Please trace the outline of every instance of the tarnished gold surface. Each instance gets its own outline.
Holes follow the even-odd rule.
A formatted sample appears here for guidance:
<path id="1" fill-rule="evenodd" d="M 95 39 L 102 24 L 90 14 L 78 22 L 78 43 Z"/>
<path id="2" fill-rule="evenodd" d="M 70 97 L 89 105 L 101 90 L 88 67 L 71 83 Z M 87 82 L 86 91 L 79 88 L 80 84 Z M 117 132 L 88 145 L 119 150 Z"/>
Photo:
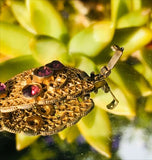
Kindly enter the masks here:
<path id="1" fill-rule="evenodd" d="M 76 123 L 81 117 L 86 115 L 93 107 L 93 101 L 90 99 L 85 100 L 81 102 L 76 98 L 74 99 L 57 102 L 55 104 L 49 105 L 38 105 L 33 107 L 29 109 L 19 109 L 15 111 L 6 113 L 2 113 L 2 118 L 1 125 L 3 126 L 3 130 L 14 133 L 18 133 L 23 132 L 30 135 L 44 135 L 42 136 L 54 134 L 64 129 L 65 128 L 70 126 Z"/>
<path id="2" fill-rule="evenodd" d="M 18 133 L 23 132 L 30 135 L 49 135 L 57 133 L 65 128 L 74 124 L 81 118 L 91 111 L 94 105 L 92 99 L 85 95 L 89 93 L 94 90 L 94 85 L 93 81 L 88 81 L 80 77 L 81 71 L 77 69 L 69 67 L 64 67 L 64 69 L 55 71 L 52 76 L 46 77 L 38 77 L 33 74 L 34 69 L 29 70 L 17 75 L 5 83 L 9 92 L 8 96 L 0 99 L 0 112 L 1 110 L 0 120 L 1 124 L 0 125 L 1 130 L 2 130 L 14 133 Z M 25 97 L 22 92 L 24 87 L 30 84 L 36 84 L 41 86 L 41 90 L 40 94 L 36 97 Z"/>
<path id="3" fill-rule="evenodd" d="M 103 89 L 105 93 L 110 92 L 113 98 L 113 100 L 107 106 L 108 109 L 113 109 L 118 103 L 118 101 L 110 89 L 110 88 L 105 80 L 111 72 L 111 70 L 116 64 L 123 52 L 123 49 L 116 45 L 112 46 L 112 48 L 115 52 L 114 56 L 112 57 L 107 66 L 104 66 L 101 70 L 99 74 L 92 73 L 89 77 L 85 72 L 75 68 L 64 66 L 60 61 L 54 61 L 38 68 L 29 70 L 17 75 L 5 83 L 0 83 L 0 131 L 6 131 L 14 133 L 20 133 L 22 132 L 31 135 L 49 135 L 54 134 L 62 130 L 67 127 L 72 125 L 79 121 L 85 115 L 90 112 L 94 105 L 93 101 L 90 98 L 90 92 L 95 91 L 93 92 L 97 93 L 99 88 Z"/>

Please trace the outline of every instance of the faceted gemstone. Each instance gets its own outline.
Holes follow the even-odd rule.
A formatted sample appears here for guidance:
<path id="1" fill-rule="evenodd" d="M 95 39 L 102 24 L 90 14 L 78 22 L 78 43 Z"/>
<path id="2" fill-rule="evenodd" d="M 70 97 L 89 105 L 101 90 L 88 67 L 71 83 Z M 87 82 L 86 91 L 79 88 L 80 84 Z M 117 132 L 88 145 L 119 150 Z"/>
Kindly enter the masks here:
<path id="1" fill-rule="evenodd" d="M 0 93 L 7 91 L 6 90 L 6 85 L 5 84 L 0 82 Z"/>
<path id="2" fill-rule="evenodd" d="M 7 96 L 7 92 L 6 85 L 5 84 L 0 82 L 0 98 L 5 98 Z"/>
<path id="3" fill-rule="evenodd" d="M 54 70 L 59 70 L 64 68 L 64 65 L 60 62 L 56 60 L 54 61 L 53 61 L 50 63 L 46 64 L 46 66 L 53 69 Z"/>
<path id="4" fill-rule="evenodd" d="M 36 85 L 27 85 L 29 86 L 25 86 L 22 91 L 24 96 L 27 97 L 32 97 L 36 96 L 40 93 L 41 89 Z"/>
<path id="5" fill-rule="evenodd" d="M 53 70 L 50 68 L 46 66 L 43 66 L 39 68 L 34 71 L 34 74 L 40 77 L 45 77 L 49 76 L 53 74 Z"/>

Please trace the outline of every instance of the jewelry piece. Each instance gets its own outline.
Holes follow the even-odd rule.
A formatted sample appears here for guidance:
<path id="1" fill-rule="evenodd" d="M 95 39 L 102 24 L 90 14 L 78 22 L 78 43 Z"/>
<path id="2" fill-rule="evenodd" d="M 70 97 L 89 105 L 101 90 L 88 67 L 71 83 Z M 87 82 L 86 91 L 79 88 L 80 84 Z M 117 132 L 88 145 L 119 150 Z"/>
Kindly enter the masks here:
<path id="1" fill-rule="evenodd" d="M 111 72 L 111 70 L 115 65 L 117 63 L 123 52 L 123 48 L 118 47 L 117 45 L 113 45 L 112 49 L 116 52 L 110 60 L 107 66 L 104 66 L 99 74 L 95 74 L 92 72 L 89 77 L 86 72 L 80 70 L 75 68 L 65 66 L 60 62 L 56 60 L 50 63 L 35 69 L 32 69 L 19 74 L 9 80 L 5 83 L 0 83 L 0 131 L 7 131 L 13 133 L 19 133 L 23 132 L 29 135 L 44 135 L 42 136 L 51 135 L 57 133 L 65 128 L 73 125 L 79 121 L 82 117 L 86 115 L 92 110 L 94 106 L 94 102 L 90 97 L 90 92 L 97 92 L 99 88 L 103 89 L 105 93 L 110 92 L 113 98 L 113 101 L 107 105 L 107 109 L 113 109 L 118 103 L 118 101 L 110 89 L 110 88 L 105 80 Z"/>

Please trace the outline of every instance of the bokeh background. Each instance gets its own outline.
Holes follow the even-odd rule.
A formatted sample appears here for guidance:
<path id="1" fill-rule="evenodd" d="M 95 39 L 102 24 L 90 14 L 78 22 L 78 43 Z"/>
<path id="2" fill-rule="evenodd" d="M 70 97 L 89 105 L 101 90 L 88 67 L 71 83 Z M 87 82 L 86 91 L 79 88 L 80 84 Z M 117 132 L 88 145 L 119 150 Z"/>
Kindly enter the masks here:
<path id="1" fill-rule="evenodd" d="M 85 117 L 72 127 L 68 128 L 56 135 L 43 137 L 39 136 L 28 136 L 21 134 L 16 135 L 5 132 L 0 132 L 0 159 L 11 160 L 81 160 L 105 160 L 109 159 L 114 160 L 152 160 L 152 0 L 146 0 L 59 0 L 0 0 L 0 81 L 4 82 L 15 75 L 25 70 L 43 65 L 55 59 L 59 60 L 66 65 L 75 67 L 84 70 L 89 74 L 93 71 L 98 74 L 102 66 L 107 64 L 113 53 L 109 46 L 116 44 L 124 48 L 124 53 L 119 62 L 113 70 L 107 81 L 115 95 L 119 100 L 119 104 L 114 110 L 107 110 L 106 105 L 113 99 L 109 94 L 105 94 L 101 90 L 97 95 L 93 94 L 91 95 L 95 103 L 95 108 Z"/>

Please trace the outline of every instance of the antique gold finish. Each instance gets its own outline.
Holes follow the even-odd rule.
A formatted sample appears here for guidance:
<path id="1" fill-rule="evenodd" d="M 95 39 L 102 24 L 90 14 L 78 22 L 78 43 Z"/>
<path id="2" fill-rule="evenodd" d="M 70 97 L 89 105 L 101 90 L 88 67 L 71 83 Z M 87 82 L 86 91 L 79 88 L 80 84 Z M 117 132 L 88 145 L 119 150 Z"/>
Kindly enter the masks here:
<path id="1" fill-rule="evenodd" d="M 60 62 L 55 60 L 50 63 L 35 69 L 32 69 L 19 74 L 9 80 L 4 84 L 0 82 L 0 131 L 7 131 L 13 133 L 19 133 L 23 132 L 29 135 L 44 135 L 42 136 L 51 135 L 57 133 L 65 128 L 73 125 L 79 121 L 82 117 L 86 115 L 92 110 L 94 106 L 94 102 L 90 97 L 90 92 L 94 92 L 97 93 L 98 89 L 102 88 L 106 94 L 108 91 L 113 97 L 113 101 L 107 105 L 108 110 L 114 108 L 118 103 L 118 101 L 110 89 L 110 88 L 105 80 L 109 75 L 112 69 L 115 65 L 123 53 L 123 49 L 115 45 L 111 47 L 115 52 L 114 56 L 112 57 L 107 66 L 104 66 L 99 74 L 94 74 L 93 71 L 89 77 L 85 72 L 75 68 L 65 66 Z"/>

